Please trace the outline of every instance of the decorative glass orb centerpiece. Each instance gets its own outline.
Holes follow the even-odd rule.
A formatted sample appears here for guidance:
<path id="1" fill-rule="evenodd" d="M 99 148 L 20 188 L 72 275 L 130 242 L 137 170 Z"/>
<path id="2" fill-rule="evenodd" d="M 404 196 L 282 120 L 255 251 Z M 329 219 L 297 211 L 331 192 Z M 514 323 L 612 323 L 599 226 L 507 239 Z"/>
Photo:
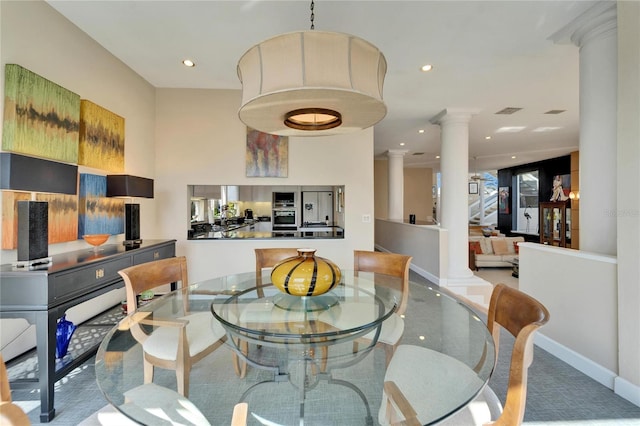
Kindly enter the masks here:
<path id="1" fill-rule="evenodd" d="M 109 234 L 88 234 L 83 236 L 83 239 L 88 243 L 94 247 L 95 252 L 99 251 L 99 246 L 105 243 L 111 235 Z"/>
<path id="2" fill-rule="evenodd" d="M 329 291 L 337 285 L 341 279 L 341 271 L 334 263 L 327 259 L 315 256 L 315 249 L 298 249 L 298 256 L 285 259 L 275 265 L 271 273 L 271 281 L 283 293 L 295 296 L 316 296 L 321 295 Z"/>

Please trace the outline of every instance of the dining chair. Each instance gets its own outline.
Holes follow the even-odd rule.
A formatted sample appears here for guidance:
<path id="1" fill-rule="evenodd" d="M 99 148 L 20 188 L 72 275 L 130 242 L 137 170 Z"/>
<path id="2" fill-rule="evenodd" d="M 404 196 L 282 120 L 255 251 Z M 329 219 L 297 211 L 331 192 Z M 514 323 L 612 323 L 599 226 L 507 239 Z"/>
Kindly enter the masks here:
<path id="1" fill-rule="evenodd" d="M 495 343 L 497 360 L 500 330 L 504 328 L 515 337 L 512 353 L 506 399 L 504 409 L 494 391 L 488 386 L 466 407 L 440 424 L 449 425 L 503 425 L 507 426 L 520 425 L 524 417 L 526 402 L 528 369 L 533 360 L 533 341 L 536 331 L 549 321 L 549 312 L 539 301 L 520 291 L 502 284 L 497 284 L 492 293 L 488 314 L 487 326 Z M 459 362 L 453 358 L 427 348 L 410 345 L 401 345 L 396 352 L 385 374 L 383 398 L 379 414 L 379 423 L 386 425 L 391 424 L 422 425 L 428 410 L 429 397 L 420 386 L 434 380 L 433 373 L 436 369 L 424 368 L 434 363 L 435 357 L 448 358 L 452 362 Z M 470 367 L 469 372 L 474 373 Z"/>
<path id="2" fill-rule="evenodd" d="M 0 425 L 15 426 L 26 426 L 31 424 L 29 418 L 23 410 L 19 406 L 12 402 L 11 392 L 5 363 L 1 353 L 0 355 Z"/>
<path id="3" fill-rule="evenodd" d="M 258 287 L 262 285 L 262 275 L 264 269 L 272 268 L 279 262 L 290 257 L 294 257 L 298 255 L 298 248 L 255 248 L 255 266 L 257 282 Z"/>
<path id="4" fill-rule="evenodd" d="M 393 315 L 384 321 L 376 345 L 383 347 L 385 351 L 386 363 L 388 365 L 400 341 L 404 331 L 404 321 L 402 317 L 406 311 L 409 295 L 409 268 L 412 260 L 412 256 L 400 254 L 383 252 L 354 250 L 354 269 L 356 273 L 361 272 L 371 272 L 399 278 L 402 278 L 401 288 L 397 288 L 396 284 L 389 284 L 392 290 L 399 291 L 400 295 L 396 310 Z M 383 279 L 376 280 L 376 285 L 381 286 L 387 285 Z M 358 342 L 354 342 L 354 352 L 357 348 Z"/>
<path id="5" fill-rule="evenodd" d="M 256 292 L 259 297 L 263 297 L 264 293 L 262 288 L 263 284 L 263 273 L 265 269 L 272 269 L 276 264 L 285 259 L 298 256 L 298 248 L 254 248 L 255 254 Z M 241 363 L 238 367 L 242 373 L 240 377 L 244 377 L 246 370 L 246 363 Z M 241 342 L 241 350 L 246 354 L 248 350 L 248 342 Z"/>
<path id="6" fill-rule="evenodd" d="M 188 279 L 186 258 L 182 256 L 144 263 L 118 271 L 125 283 L 128 315 L 139 318 L 143 315 L 136 315 L 138 307 L 137 297 L 140 293 L 166 284 L 179 282 L 182 293 L 182 317 L 165 319 L 149 315 L 132 323 L 131 332 L 135 339 L 142 344 L 144 355 L 144 384 L 153 382 L 154 366 L 176 371 L 178 393 L 188 398 L 189 390 L 189 376 L 192 365 L 209 354 L 223 344 L 226 339 L 226 333 L 221 324 L 215 320 L 209 312 L 190 313 L 188 290 Z M 153 325 L 153 332 L 146 331 L 143 325 Z"/>
<path id="7" fill-rule="evenodd" d="M 247 426 L 248 405 L 245 401 L 241 403 L 237 403 L 234 407 L 233 413 L 232 415 L 231 426 Z"/>

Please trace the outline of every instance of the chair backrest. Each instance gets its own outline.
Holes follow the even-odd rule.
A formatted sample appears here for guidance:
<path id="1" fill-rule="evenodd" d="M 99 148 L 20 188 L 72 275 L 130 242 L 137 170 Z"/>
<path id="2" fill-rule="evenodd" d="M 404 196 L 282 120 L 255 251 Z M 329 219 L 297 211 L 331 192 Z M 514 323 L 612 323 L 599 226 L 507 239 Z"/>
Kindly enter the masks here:
<path id="1" fill-rule="evenodd" d="M 533 341 L 535 332 L 549 320 L 549 313 L 545 306 L 532 297 L 516 289 L 509 287 L 504 284 L 497 284 L 493 290 L 489 308 L 487 325 L 494 339 L 495 345 L 499 348 L 500 325 L 515 337 L 510 366 L 509 381 L 506 400 L 502 415 L 493 425 L 508 425 L 521 424 L 524 416 L 526 401 L 528 369 L 533 359 Z"/>
<path id="2" fill-rule="evenodd" d="M 262 269 L 271 268 L 281 261 L 287 258 L 297 256 L 298 254 L 297 248 L 255 248 L 256 274 L 261 276 Z"/>
<path id="3" fill-rule="evenodd" d="M 413 256 L 392 253 L 354 250 L 354 271 L 371 272 L 402 278 L 402 289 L 400 289 L 402 296 L 396 312 L 403 315 L 406 310 L 409 294 L 409 267 Z"/>
<path id="4" fill-rule="evenodd" d="M 0 355 L 0 424 L 10 426 L 21 426 L 30 425 L 30 421 L 28 417 L 20 407 L 12 402 L 11 393 L 5 362 L 1 354 Z"/>
<path id="5" fill-rule="evenodd" d="M 137 310 L 137 300 L 136 296 L 144 291 L 153 289 L 159 286 L 176 282 L 180 282 L 183 289 L 186 289 L 188 285 L 188 279 L 186 257 L 182 256 L 149 262 L 137 265 L 118 271 L 118 273 L 124 278 L 127 300 L 127 308 L 129 315 Z M 186 304 L 185 310 L 189 309 Z"/>

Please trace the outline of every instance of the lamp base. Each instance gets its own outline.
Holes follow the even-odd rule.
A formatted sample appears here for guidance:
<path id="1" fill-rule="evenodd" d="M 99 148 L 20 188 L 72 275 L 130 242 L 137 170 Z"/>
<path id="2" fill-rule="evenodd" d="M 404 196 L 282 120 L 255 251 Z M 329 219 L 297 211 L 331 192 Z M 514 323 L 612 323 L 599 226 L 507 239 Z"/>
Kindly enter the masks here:
<path id="1" fill-rule="evenodd" d="M 127 247 L 137 247 L 141 245 L 143 241 L 142 239 L 135 239 L 133 240 L 125 240 L 123 241 L 123 245 Z"/>
<path id="2" fill-rule="evenodd" d="M 24 261 L 20 261 L 14 262 L 13 261 L 12 266 L 18 268 L 32 268 L 36 266 L 43 265 L 47 265 L 52 264 L 52 257 L 44 257 L 46 258 L 35 259 Z"/>

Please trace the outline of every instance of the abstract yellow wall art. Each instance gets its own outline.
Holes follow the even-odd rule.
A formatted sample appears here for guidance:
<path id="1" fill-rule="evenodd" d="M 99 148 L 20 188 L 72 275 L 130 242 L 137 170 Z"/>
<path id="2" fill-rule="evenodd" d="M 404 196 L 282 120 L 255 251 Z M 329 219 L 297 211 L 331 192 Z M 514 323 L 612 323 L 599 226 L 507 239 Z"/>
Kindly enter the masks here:
<path id="1" fill-rule="evenodd" d="M 94 168 L 118 173 L 124 171 L 125 127 L 125 122 L 124 118 L 89 101 L 82 99 L 80 103 L 80 132 L 78 164 Z"/>

